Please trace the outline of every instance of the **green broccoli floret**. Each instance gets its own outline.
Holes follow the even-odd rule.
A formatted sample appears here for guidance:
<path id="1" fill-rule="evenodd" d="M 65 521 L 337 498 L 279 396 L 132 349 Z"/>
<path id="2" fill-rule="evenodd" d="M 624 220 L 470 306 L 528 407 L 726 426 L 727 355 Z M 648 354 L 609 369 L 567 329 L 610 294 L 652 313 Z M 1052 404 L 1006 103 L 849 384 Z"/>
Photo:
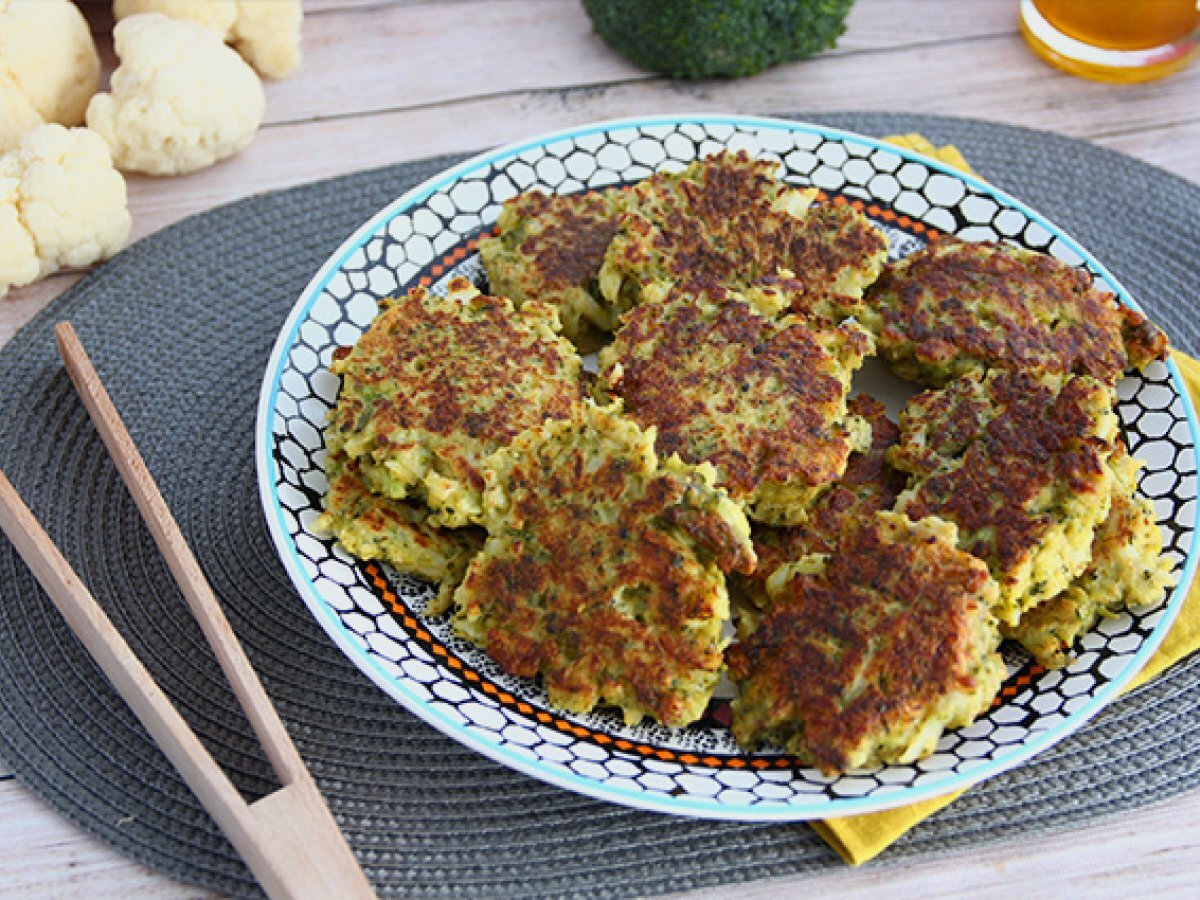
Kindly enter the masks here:
<path id="1" fill-rule="evenodd" d="M 615 49 L 640 66 L 678 78 L 752 75 L 771 65 L 808 57 L 833 46 L 844 30 L 844 20 L 854 0 L 582 0 L 596 32 Z"/>

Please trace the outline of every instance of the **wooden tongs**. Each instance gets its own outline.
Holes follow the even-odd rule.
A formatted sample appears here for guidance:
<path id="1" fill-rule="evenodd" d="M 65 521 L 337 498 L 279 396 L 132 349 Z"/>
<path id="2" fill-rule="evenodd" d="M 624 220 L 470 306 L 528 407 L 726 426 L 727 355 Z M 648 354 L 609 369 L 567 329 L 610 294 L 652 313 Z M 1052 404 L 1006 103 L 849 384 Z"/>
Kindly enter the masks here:
<path id="1" fill-rule="evenodd" d="M 0 471 L 0 525 L 80 640 L 224 832 L 270 897 L 355 898 L 375 895 L 236 638 L 211 589 L 71 325 L 63 321 L 56 328 L 56 338 L 66 369 L 180 588 L 214 652 L 271 763 L 282 787 L 253 803 L 247 803 L 147 671 Z"/>

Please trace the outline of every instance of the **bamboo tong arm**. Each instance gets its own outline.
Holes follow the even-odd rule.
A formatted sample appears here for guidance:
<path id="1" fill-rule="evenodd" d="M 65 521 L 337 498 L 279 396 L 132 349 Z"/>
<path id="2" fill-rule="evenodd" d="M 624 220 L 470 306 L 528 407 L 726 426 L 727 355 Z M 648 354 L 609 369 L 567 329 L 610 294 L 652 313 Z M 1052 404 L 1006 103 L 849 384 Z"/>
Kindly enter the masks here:
<path id="1" fill-rule="evenodd" d="M 169 567 L 248 718 L 282 784 L 288 785 L 308 775 L 304 764 L 236 638 L 205 577 L 70 323 L 58 323 L 54 332 L 68 374 Z"/>
<path id="2" fill-rule="evenodd" d="M 375 896 L 370 886 L 236 638 L 200 568 L 69 322 L 58 324 L 55 332 L 67 371 L 262 744 L 284 787 L 248 805 L 112 624 L 1 471 L 0 476 L 0 525 L 81 641 L 237 849 L 270 896 L 352 898 Z"/>

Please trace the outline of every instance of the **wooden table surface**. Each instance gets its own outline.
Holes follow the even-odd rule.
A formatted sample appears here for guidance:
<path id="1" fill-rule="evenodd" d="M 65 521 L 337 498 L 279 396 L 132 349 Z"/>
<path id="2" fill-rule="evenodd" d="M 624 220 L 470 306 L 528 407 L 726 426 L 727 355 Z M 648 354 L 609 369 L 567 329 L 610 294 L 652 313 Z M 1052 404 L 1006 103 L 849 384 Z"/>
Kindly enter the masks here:
<path id="1" fill-rule="evenodd" d="M 677 84 L 634 68 L 598 41 L 576 0 L 454 0 L 306 0 L 302 66 L 291 78 L 266 85 L 267 119 L 255 141 L 236 158 L 192 175 L 170 179 L 128 178 L 133 241 L 198 211 L 252 194 L 395 162 L 495 145 L 534 134 L 599 119 L 649 113 L 880 110 L 969 116 L 1054 131 L 1121 151 L 1200 183 L 1200 65 L 1161 82 L 1113 87 L 1063 75 L 1034 59 L 1017 32 L 1015 0 L 857 0 L 838 48 L 815 60 L 784 66 L 745 80 Z M 780 891 L 869 896 L 881 888 L 931 897 L 967 892 L 1024 896 L 1195 893 L 1200 874 L 1200 791 L 1078 829 L 915 862 L 873 864 L 794 880 L 701 892 L 695 896 L 776 897 Z M 69 822 L 22 786 L 0 762 L 0 896 L 204 896 L 125 859 Z M 0 298 L 0 347 L 41 308 L 76 281 L 82 273 L 66 272 Z M 85 4 L 109 69 L 113 64 L 106 3 Z"/>

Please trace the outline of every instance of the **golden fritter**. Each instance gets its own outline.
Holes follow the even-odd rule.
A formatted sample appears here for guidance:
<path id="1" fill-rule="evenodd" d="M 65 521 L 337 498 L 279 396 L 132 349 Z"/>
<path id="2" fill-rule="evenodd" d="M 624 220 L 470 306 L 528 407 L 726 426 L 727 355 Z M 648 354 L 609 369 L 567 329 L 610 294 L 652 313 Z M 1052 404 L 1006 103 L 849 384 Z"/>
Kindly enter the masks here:
<path id="1" fill-rule="evenodd" d="M 1088 564 L 1095 530 L 1109 512 L 1113 474 L 1107 463 L 1118 435 L 1112 388 L 1090 377 L 995 370 L 984 377 L 966 375 L 942 389 L 927 391 L 912 398 L 900 417 L 901 441 L 888 452 L 888 462 L 914 477 L 895 507 L 915 519 L 936 515 L 959 526 L 959 547 L 985 561 L 1001 588 L 996 614 L 1003 623 L 1014 624 L 1022 612 L 1066 589 Z"/>
<path id="2" fill-rule="evenodd" d="M 712 484 L 712 468 L 688 466 L 673 458 L 661 462 L 654 452 L 653 435 L 619 414 L 619 408 L 587 405 L 570 421 L 554 421 L 527 432 L 489 460 L 488 539 L 454 596 L 456 631 L 483 648 L 507 673 L 527 677 L 541 676 L 551 702 L 570 711 L 585 712 L 602 703 L 620 707 L 631 724 L 648 715 L 669 726 L 683 726 L 702 715 L 722 671 L 723 629 L 730 615 L 723 571 L 750 571 L 754 565 L 747 520 L 735 504 Z"/>
<path id="3" fill-rule="evenodd" d="M 430 523 L 430 509 L 409 500 L 394 500 L 372 493 L 362 480 L 356 463 L 341 454 L 332 454 L 327 461 L 328 490 L 324 500 L 324 510 L 314 524 L 314 530 L 334 536 L 348 553 L 363 560 L 382 560 L 402 572 L 439 584 L 439 593 L 426 609 L 429 614 L 436 615 L 448 609 L 451 594 L 460 582 L 470 559 L 483 547 L 484 533 L 479 528 L 447 529 Z"/>
<path id="4" fill-rule="evenodd" d="M 573 346 L 558 335 L 556 311 L 542 303 L 528 302 L 517 312 L 508 300 L 479 294 L 464 278 L 452 280 L 447 298 L 419 288 L 388 304 L 352 349 L 339 353 L 331 369 L 343 379 L 340 395 L 325 433 L 327 449 L 357 460 L 364 480 L 372 490 L 394 499 L 417 498 L 435 510 L 435 524 L 457 527 L 479 522 L 482 513 L 483 459 L 526 428 L 574 414 L 582 401 L 581 362 Z"/>
<path id="5" fill-rule="evenodd" d="M 1011 245 L 987 242 L 973 243 L 947 237 L 889 266 L 868 293 L 863 323 L 877 335 L 880 351 L 899 376 L 937 387 L 965 374 L 1000 367 L 1039 372 L 1087 375 L 1113 385 L 1127 369 L 1143 367 L 1166 354 L 1167 341 L 1162 332 L 1139 313 L 1121 304 L 1112 294 L 1096 289 L 1089 274 L 1050 256 Z"/>
<path id="6" fill-rule="evenodd" d="M 623 399 L 627 413 L 645 428 L 655 427 L 657 451 L 691 463 L 710 462 L 717 471 L 718 483 L 756 519 L 775 524 L 793 524 L 803 520 L 814 497 L 843 473 L 850 453 L 870 442 L 865 423 L 847 415 L 846 401 L 852 376 L 871 349 L 871 337 L 854 323 L 819 329 L 793 316 L 775 320 L 762 316 L 738 295 L 712 286 L 696 291 L 675 287 L 658 303 L 641 306 L 624 315 L 615 340 L 600 353 L 600 376 L 608 392 Z"/>
<path id="7" fill-rule="evenodd" d="M 836 294 L 855 299 L 878 275 L 886 259 L 887 238 L 863 216 L 848 206 L 811 206 L 816 191 L 793 188 L 776 177 L 776 164 L 741 153 L 721 153 L 693 163 L 681 173 L 659 173 L 630 188 L 629 206 L 606 253 L 599 279 L 602 295 L 619 310 L 627 310 L 642 302 L 658 300 L 668 285 L 684 283 L 716 284 L 742 291 L 787 269 L 800 309 Z"/>
<path id="8" fill-rule="evenodd" d="M 727 662 L 741 693 L 733 703 L 733 736 L 743 746 L 779 745 L 828 774 L 891 762 L 910 762 L 929 754 L 945 729 L 966 725 L 987 709 L 1006 675 L 998 650 L 999 634 L 990 609 L 998 589 L 982 562 L 956 548 L 955 526 L 934 518 L 913 522 L 896 513 L 880 512 L 845 539 L 831 556 L 809 556 L 786 584 L 756 630 L 727 650 Z"/>
<path id="9" fill-rule="evenodd" d="M 761 608 L 769 604 L 768 580 L 787 564 L 814 553 L 831 553 L 855 531 L 873 521 L 875 512 L 891 509 L 905 485 L 906 478 L 886 462 L 886 452 L 899 441 L 899 428 L 888 418 L 883 404 L 865 394 L 850 398 L 848 408 L 850 413 L 867 422 L 871 428 L 871 443 L 869 448 L 851 454 L 845 472 L 832 487 L 814 502 L 805 521 L 798 525 L 783 527 L 752 524 L 752 538 L 758 563 L 753 574 L 735 576 L 733 580 L 744 596 Z"/>
<path id="10" fill-rule="evenodd" d="M 605 191 L 555 195 L 532 190 L 505 201 L 497 223 L 497 235 L 480 240 L 479 248 L 492 293 L 510 298 L 518 307 L 533 298 L 556 307 L 563 325 L 563 333 L 585 353 L 597 349 L 606 335 L 617 327 L 617 311 L 600 295 L 597 279 L 607 247 L 616 231 L 618 215 L 624 206 L 624 193 L 617 187 Z"/>
<path id="11" fill-rule="evenodd" d="M 1137 494 L 1138 463 L 1128 454 L 1120 440 L 1109 462 L 1115 476 L 1110 512 L 1095 534 L 1088 566 L 1066 590 L 1024 612 L 1016 626 L 1002 626 L 1002 635 L 1020 642 L 1047 669 L 1062 668 L 1070 662 L 1070 651 L 1080 637 L 1092 628 L 1101 617 L 1111 616 L 1128 607 L 1149 606 L 1160 602 L 1176 581 L 1173 564 L 1162 555 L 1163 541 L 1151 501 Z"/>

